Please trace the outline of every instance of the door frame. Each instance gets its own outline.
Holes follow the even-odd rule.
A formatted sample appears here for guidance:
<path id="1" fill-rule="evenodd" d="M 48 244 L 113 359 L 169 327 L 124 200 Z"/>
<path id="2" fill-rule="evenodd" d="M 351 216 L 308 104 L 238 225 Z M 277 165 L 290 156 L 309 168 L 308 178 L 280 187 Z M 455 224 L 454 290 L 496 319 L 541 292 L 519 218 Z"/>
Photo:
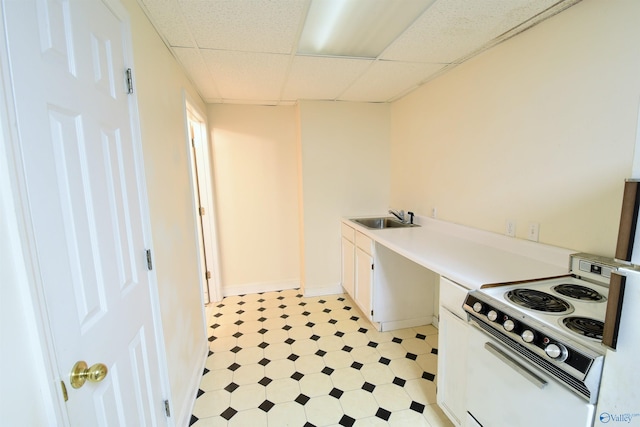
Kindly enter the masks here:
<path id="1" fill-rule="evenodd" d="M 211 152 L 209 144 L 207 119 L 205 115 L 187 92 L 183 90 L 185 133 L 186 148 L 189 160 L 189 177 L 192 194 L 192 201 L 194 208 L 194 220 L 196 224 L 195 232 L 200 256 L 198 263 L 201 274 L 200 275 L 201 293 L 204 303 L 221 301 L 223 297 L 221 286 L 221 279 L 215 196 L 215 188 L 212 171 Z M 205 179 L 198 184 L 194 179 L 196 173 L 190 134 L 191 117 L 195 119 L 197 127 L 194 131 L 200 134 L 201 150 L 204 156 L 200 159 L 204 165 L 204 170 L 199 172 Z M 205 255 L 205 245 L 203 238 L 207 243 L 212 253 L 206 256 L 208 265 L 212 272 L 208 288 L 209 301 L 204 301 L 204 290 L 207 285 L 203 278 L 202 272 L 204 269 L 201 260 Z M 205 210 L 206 214 L 204 220 L 208 222 L 209 234 L 202 229 L 202 238 L 200 238 L 200 216 L 198 210 L 198 199 Z M 200 186 L 200 194 L 197 193 Z"/>
<path id="2" fill-rule="evenodd" d="M 5 95 L 0 99 L 0 141 L 4 142 L 5 159 L 7 164 L 11 189 L 11 193 L 5 196 L 12 201 L 15 208 L 15 218 L 8 218 L 9 224 L 14 220 L 20 242 L 12 245 L 15 249 L 12 254 L 15 263 L 24 265 L 25 281 L 29 286 L 23 293 L 32 307 L 32 313 L 37 336 L 32 340 L 32 344 L 40 351 L 43 364 L 38 371 L 45 406 L 44 411 L 49 419 L 58 425 L 69 426 L 68 412 L 59 380 L 64 374 L 58 372 L 54 340 L 50 322 L 50 316 L 43 288 L 35 241 L 35 235 L 28 203 L 30 195 L 27 190 L 25 173 L 22 168 L 23 160 L 20 148 L 20 141 L 15 108 L 15 98 L 9 66 L 4 11 L 4 6 L 0 3 L 0 87 Z M 143 214 L 143 229 L 147 246 L 153 250 L 151 227 L 143 159 L 141 131 L 140 127 L 137 97 L 134 93 L 129 99 L 131 131 L 137 167 L 137 180 L 143 200 L 140 207 Z M 162 395 L 171 402 L 171 393 L 161 316 L 156 271 L 152 269 L 149 273 L 150 300 L 157 354 Z M 100 0 L 124 23 L 125 45 L 123 49 L 127 63 L 133 64 L 132 38 L 130 17 L 125 7 L 117 0 Z M 166 425 L 171 427 L 175 425 L 175 417 L 166 417 Z"/>

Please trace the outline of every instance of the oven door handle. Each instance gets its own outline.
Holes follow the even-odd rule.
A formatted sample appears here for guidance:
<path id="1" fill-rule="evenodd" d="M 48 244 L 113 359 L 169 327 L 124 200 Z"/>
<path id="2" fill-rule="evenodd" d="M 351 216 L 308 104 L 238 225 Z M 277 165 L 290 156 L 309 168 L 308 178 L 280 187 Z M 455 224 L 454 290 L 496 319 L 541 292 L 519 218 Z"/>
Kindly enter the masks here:
<path id="1" fill-rule="evenodd" d="M 530 371 L 525 367 L 515 360 L 496 346 L 489 342 L 484 343 L 484 348 L 516 371 L 521 374 L 521 375 L 539 388 L 542 389 L 547 385 L 547 381 L 546 381 Z"/>

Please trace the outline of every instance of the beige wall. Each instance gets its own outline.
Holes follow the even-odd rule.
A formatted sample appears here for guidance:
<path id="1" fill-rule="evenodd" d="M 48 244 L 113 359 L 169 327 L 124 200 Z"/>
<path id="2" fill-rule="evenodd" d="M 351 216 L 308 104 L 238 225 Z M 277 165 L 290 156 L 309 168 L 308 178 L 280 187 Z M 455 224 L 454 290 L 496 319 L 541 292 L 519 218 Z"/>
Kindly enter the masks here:
<path id="1" fill-rule="evenodd" d="M 340 248 L 340 217 L 352 216 L 386 213 L 388 208 L 390 178 L 389 173 L 390 109 L 388 104 L 317 102 L 306 101 L 299 104 L 303 210 L 304 262 L 304 278 L 305 294 L 312 295 L 340 292 L 341 253 Z"/>
<path id="2" fill-rule="evenodd" d="M 171 391 L 172 411 L 177 421 L 189 420 L 192 401 L 200 378 L 202 361 L 206 354 L 206 342 L 198 264 L 198 253 L 190 179 L 189 156 L 186 139 L 183 90 L 187 91 L 197 107 L 204 111 L 205 107 L 190 83 L 141 10 L 135 0 L 122 0 L 131 17 L 136 93 L 138 102 L 147 188 L 150 209 L 154 255 L 154 266 L 156 270 Z"/>
<path id="3" fill-rule="evenodd" d="M 215 184 L 223 294 L 228 295 L 296 287 L 300 286 L 300 271 L 298 190 L 297 123 L 295 107 L 284 106 L 278 107 L 221 104 L 208 106 L 208 117 L 211 135 L 214 179 Z"/>
<path id="4" fill-rule="evenodd" d="M 620 210 L 623 180 L 631 175 L 640 92 L 640 25 L 640 2 L 633 0 L 600 1 L 586 0 L 567 11 L 467 62 L 392 105 L 391 199 L 393 204 L 413 207 L 418 214 L 429 215 L 436 206 L 439 218 L 500 233 L 504 232 L 506 218 L 517 221 L 517 236 L 525 238 L 529 222 L 540 223 L 540 242 L 611 256 L 614 248 Z"/>

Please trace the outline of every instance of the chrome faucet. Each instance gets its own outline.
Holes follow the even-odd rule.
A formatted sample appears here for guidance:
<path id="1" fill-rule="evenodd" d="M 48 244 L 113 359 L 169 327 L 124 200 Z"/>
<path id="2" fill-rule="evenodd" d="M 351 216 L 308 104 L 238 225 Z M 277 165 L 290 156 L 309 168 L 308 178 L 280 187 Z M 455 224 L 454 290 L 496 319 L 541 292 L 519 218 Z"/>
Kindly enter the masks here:
<path id="1" fill-rule="evenodd" d="M 404 223 L 405 221 L 405 215 L 404 210 L 396 211 L 395 211 L 391 209 L 388 212 L 393 215 L 397 218 L 402 222 Z"/>

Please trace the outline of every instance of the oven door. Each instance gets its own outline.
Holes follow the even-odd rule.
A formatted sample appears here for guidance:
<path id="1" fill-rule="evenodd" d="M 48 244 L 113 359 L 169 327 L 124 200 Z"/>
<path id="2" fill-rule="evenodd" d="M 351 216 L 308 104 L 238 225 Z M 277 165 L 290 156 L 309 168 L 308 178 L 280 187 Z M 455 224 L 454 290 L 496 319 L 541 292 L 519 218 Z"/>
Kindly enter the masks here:
<path id="1" fill-rule="evenodd" d="M 550 426 L 577 427 L 593 426 L 594 406 L 567 389 L 549 375 L 484 332 L 471 320 L 471 325 L 468 344 L 468 373 L 467 394 L 468 426 L 495 427 L 509 426 L 530 427 Z"/>

